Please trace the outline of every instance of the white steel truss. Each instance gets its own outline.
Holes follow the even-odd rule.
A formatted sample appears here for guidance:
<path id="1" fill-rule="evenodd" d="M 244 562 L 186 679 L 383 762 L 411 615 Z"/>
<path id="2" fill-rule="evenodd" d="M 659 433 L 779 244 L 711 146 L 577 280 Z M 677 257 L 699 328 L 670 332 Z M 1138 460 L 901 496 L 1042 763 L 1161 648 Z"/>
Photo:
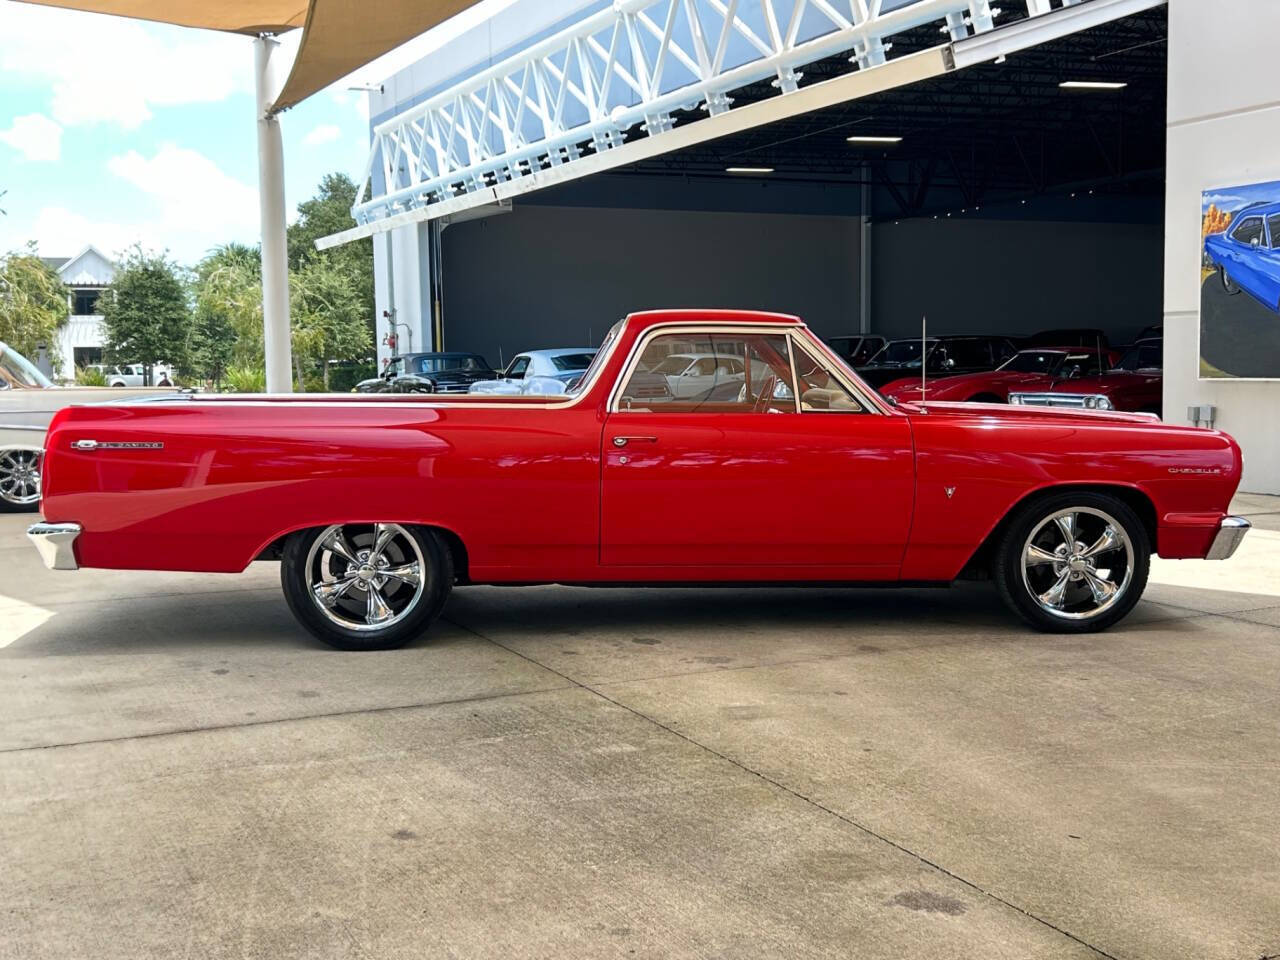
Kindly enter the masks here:
<path id="1" fill-rule="evenodd" d="M 622 155 L 636 151 L 636 129 L 652 155 L 679 147 L 674 112 L 701 108 L 713 119 L 733 112 L 732 90 L 771 78 L 780 95 L 769 102 L 804 101 L 800 67 L 848 51 L 851 75 L 887 66 L 890 36 L 936 21 L 950 42 L 931 49 L 939 66 L 909 75 L 913 79 L 956 67 L 951 47 L 991 30 L 1000 11 L 988 0 L 617 0 L 609 7 L 376 126 L 364 174 L 352 214 L 359 227 L 319 240 L 320 247 L 329 247 L 406 223 L 432 219 L 571 177 L 566 167 L 585 172 L 622 165 Z M 1074 14 L 1083 8 L 1150 7 L 1165 0 L 1008 0 L 1026 9 L 1026 18 Z M 703 120 L 679 127 L 708 126 L 707 137 L 742 123 L 716 124 Z M 887 82 L 865 85 L 867 90 L 895 85 Z M 599 161 L 618 150 L 617 162 Z M 738 113 L 777 114 L 740 108 Z"/>

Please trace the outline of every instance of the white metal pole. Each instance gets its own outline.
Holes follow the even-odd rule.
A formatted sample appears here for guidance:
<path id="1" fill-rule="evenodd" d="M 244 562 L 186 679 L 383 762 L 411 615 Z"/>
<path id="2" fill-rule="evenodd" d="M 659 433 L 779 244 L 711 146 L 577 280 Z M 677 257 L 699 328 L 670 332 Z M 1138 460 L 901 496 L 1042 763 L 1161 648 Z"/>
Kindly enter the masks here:
<path id="1" fill-rule="evenodd" d="M 261 35 L 254 40 L 259 171 L 264 339 L 267 393 L 292 393 L 292 372 L 284 184 L 283 148 L 279 119 L 269 112 L 280 87 L 280 43 L 272 35 Z"/>

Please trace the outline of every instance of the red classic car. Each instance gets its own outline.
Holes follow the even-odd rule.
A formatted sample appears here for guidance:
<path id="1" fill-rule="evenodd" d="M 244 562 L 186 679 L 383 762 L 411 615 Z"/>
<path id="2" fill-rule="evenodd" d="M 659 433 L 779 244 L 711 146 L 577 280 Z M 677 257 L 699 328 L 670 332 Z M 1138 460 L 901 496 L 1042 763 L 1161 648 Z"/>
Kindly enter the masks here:
<path id="1" fill-rule="evenodd" d="M 1070 347 L 1044 347 L 1021 350 L 995 370 L 927 379 L 922 388 L 920 376 L 902 378 L 885 385 L 880 391 L 885 398 L 895 401 L 942 401 L 1008 403 L 1010 391 L 1042 391 L 1051 389 L 1055 383 L 1081 377 L 1088 371 L 1107 370 L 1120 356 L 1109 349 Z"/>
<path id="2" fill-rule="evenodd" d="M 1150 339 L 1137 342 L 1127 350 L 1114 368 L 1095 375 L 1056 381 L 1045 390 L 1018 389 L 1010 392 L 1009 402 L 1017 404 L 1060 407 L 1077 407 L 1145 412 L 1161 416 L 1163 403 L 1162 339 Z"/>
<path id="3" fill-rule="evenodd" d="M 1219 559 L 1231 555 L 1249 525 L 1226 512 L 1242 471 L 1238 444 L 1222 432 L 1161 424 L 1145 415 L 943 403 L 889 405 L 792 316 L 700 310 L 635 314 L 614 326 L 580 383 L 564 396 L 199 396 L 64 409 L 47 433 L 42 506 L 46 520 L 29 531 L 49 565 L 236 573 L 256 559 L 279 559 L 285 599 L 304 626 L 335 647 L 362 649 L 396 646 L 423 633 L 456 583 L 688 584 L 770 583 L 939 584 L 987 572 L 1010 607 L 1038 629 L 1069 632 L 1103 629 L 1126 615 L 1144 590 L 1150 556 Z M 721 366 L 738 388 L 685 397 L 648 389 L 645 372 L 673 346 L 734 360 Z"/>

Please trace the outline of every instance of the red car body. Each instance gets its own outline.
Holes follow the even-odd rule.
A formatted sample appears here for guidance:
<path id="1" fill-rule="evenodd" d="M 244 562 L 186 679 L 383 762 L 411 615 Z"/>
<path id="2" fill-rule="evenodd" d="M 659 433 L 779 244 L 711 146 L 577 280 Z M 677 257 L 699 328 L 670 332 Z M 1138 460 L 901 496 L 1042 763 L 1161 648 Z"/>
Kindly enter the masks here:
<path id="1" fill-rule="evenodd" d="M 1045 391 L 1053 389 L 1056 383 L 1079 382 L 1069 380 L 1063 373 L 1078 364 L 1083 370 L 1096 370 L 1100 362 L 1105 370 L 1110 368 L 1121 356 L 1113 350 L 1105 349 L 1100 353 L 1094 348 L 1066 347 L 1056 346 L 1022 350 L 998 369 L 961 375 L 927 378 L 922 395 L 920 376 L 901 378 L 885 385 L 880 391 L 882 396 L 898 401 L 921 401 L 991 402 L 1008 403 L 1011 391 Z M 1058 354 L 1062 357 L 1053 373 L 1045 373 L 1015 369 L 1021 357 Z M 1139 408 L 1117 407 L 1126 410 Z"/>
<path id="2" fill-rule="evenodd" d="M 864 413 L 778 416 L 637 412 L 611 407 L 614 386 L 640 337 L 654 328 L 789 330 L 829 362 L 840 363 L 795 317 L 734 311 L 668 311 L 631 315 L 576 394 L 568 397 L 227 396 L 69 408 L 58 413 L 47 435 L 42 507 L 47 522 L 79 524 L 74 557 L 80 567 L 238 572 L 293 531 L 332 524 L 390 521 L 444 530 L 465 552 L 461 578 L 471 582 L 953 581 L 1011 509 L 1040 490 L 1084 485 L 1121 491 L 1150 519 L 1155 550 L 1164 557 L 1205 557 L 1238 483 L 1242 461 L 1238 445 L 1223 432 L 1161 424 L 1141 415 L 946 403 L 888 405 L 866 388 Z M 614 445 L 623 436 L 643 439 L 625 448 Z"/>

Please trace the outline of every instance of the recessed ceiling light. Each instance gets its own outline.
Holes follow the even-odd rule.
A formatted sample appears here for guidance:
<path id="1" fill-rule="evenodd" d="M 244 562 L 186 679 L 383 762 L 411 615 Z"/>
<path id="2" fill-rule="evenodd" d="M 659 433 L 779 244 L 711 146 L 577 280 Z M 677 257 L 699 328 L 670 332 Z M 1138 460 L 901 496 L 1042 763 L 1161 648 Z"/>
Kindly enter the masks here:
<path id="1" fill-rule="evenodd" d="M 854 135 L 847 138 L 847 142 L 852 143 L 881 144 L 893 144 L 901 142 L 903 138 L 899 136 Z"/>
<path id="2" fill-rule="evenodd" d="M 1060 88 L 1065 89 L 1106 90 L 1117 90 L 1127 87 L 1127 83 L 1123 82 L 1097 81 L 1064 81 L 1059 84 Z"/>
<path id="3" fill-rule="evenodd" d="M 752 174 L 759 175 L 774 173 L 774 168 L 770 167 L 736 167 L 727 167 L 725 172 L 733 174 Z"/>

